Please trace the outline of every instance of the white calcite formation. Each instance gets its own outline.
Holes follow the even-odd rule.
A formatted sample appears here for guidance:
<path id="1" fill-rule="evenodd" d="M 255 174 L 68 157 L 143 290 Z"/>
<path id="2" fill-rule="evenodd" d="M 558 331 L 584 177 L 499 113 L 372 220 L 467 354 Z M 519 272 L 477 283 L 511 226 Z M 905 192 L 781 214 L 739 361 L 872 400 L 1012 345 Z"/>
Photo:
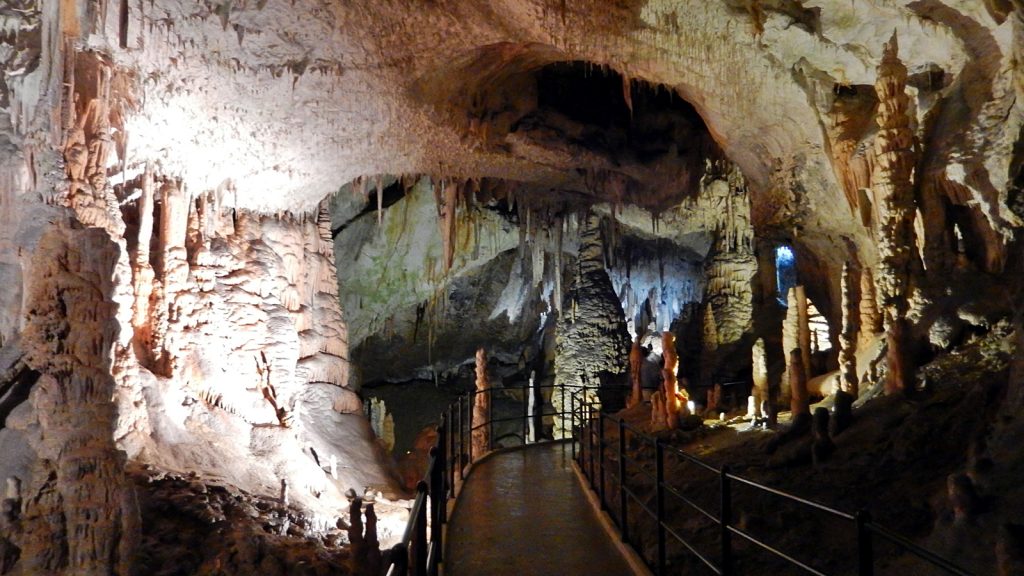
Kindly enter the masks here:
<path id="1" fill-rule="evenodd" d="M 810 354 L 805 297 L 794 298 L 779 352 L 776 320 L 756 303 L 757 245 L 793 245 L 804 284 L 842 340 L 843 387 L 852 392 L 850 349 L 870 356 L 884 331 L 887 345 L 862 372 L 861 392 L 887 374 L 889 392 L 915 386 L 912 346 L 931 330 L 941 347 L 954 346 L 961 323 L 985 331 L 1012 313 L 1013 296 L 994 288 L 1015 281 L 1022 222 L 1020 133 L 1024 122 L 1024 7 L 1016 0 L 738 2 L 734 0 L 417 2 L 266 0 L 248 2 L 11 0 L 0 5 L 0 287 L 0 479 L 17 479 L 18 520 L 0 522 L 0 552 L 18 549 L 12 570 L 22 574 L 132 574 L 143 570 L 145 513 L 139 478 L 189 478 L 277 501 L 286 485 L 290 511 L 320 527 L 332 524 L 347 506 L 343 491 L 390 484 L 357 391 L 349 345 L 376 337 L 420 305 L 443 306 L 446 288 L 497 261 L 508 286 L 485 312 L 496 318 L 559 319 L 555 379 L 572 387 L 617 379 L 626 371 L 629 341 L 622 302 L 634 320 L 648 301 L 659 329 L 703 320 L 697 304 L 709 306 L 720 358 L 763 337 L 752 362 L 763 400 L 768 356 L 790 358 L 801 413 Z M 649 265 L 633 274 L 616 263 L 619 228 L 644 241 L 669 241 L 687 256 L 670 265 L 667 282 Z M 595 94 L 572 90 L 558 107 L 551 92 L 572 68 L 615 82 L 614 102 L 593 120 Z M 325 202 L 331 195 L 368 214 L 344 213 L 333 230 Z M 402 201 L 388 205 L 386 174 L 409 175 Z M 595 222 L 578 219 L 594 205 L 616 225 L 602 242 Z M 858 332 L 854 335 L 854 280 L 837 272 L 849 260 L 860 271 Z M 479 206 L 472 201 L 484 180 L 514 183 Z M 277 573 L 242 563 L 237 573 Z"/>

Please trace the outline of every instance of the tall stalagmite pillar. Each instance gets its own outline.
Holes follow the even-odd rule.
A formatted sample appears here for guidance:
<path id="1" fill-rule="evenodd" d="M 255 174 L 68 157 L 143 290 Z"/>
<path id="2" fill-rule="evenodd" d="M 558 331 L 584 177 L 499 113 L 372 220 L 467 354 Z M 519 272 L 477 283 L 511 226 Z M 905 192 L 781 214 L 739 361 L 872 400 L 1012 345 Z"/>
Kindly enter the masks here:
<path id="1" fill-rule="evenodd" d="M 787 364 L 783 382 L 790 381 L 793 368 L 788 352 L 795 349 L 799 350 L 801 358 L 801 369 L 805 380 L 810 379 L 810 337 L 808 307 L 804 286 L 796 286 L 789 289 L 787 296 L 787 311 L 783 327 L 783 349 L 787 351 Z M 781 388 L 781 395 L 780 399 L 784 404 L 789 398 L 789 390 L 784 384 Z"/>
<path id="2" fill-rule="evenodd" d="M 675 336 L 670 330 L 662 333 L 663 341 L 663 391 L 665 399 L 665 419 L 668 429 L 678 429 L 680 424 L 680 415 L 685 413 L 685 405 L 686 399 L 685 394 L 680 392 L 677 379 L 678 361 L 675 345 Z"/>
<path id="3" fill-rule="evenodd" d="M 487 358 L 485 348 L 479 348 L 476 353 L 475 360 L 476 382 L 475 380 L 476 393 L 473 405 L 472 423 L 473 427 L 471 436 L 472 448 L 472 458 L 474 459 L 484 454 L 490 450 L 490 411 L 491 393 L 487 375 Z"/>
<path id="4" fill-rule="evenodd" d="M 709 302 L 705 307 L 705 312 L 703 322 L 702 347 L 701 351 L 699 373 L 701 387 L 710 387 L 714 385 L 714 371 L 717 363 L 718 337 L 716 322 L 713 309 Z"/>
<path id="5" fill-rule="evenodd" d="M 861 295 L 859 307 L 860 321 L 859 325 L 860 333 L 859 343 L 863 345 L 871 341 L 882 329 L 882 319 L 878 309 L 875 285 L 871 268 L 864 268 L 861 273 L 860 285 L 861 289 Z"/>
<path id="6" fill-rule="evenodd" d="M 912 376 L 906 357 L 906 339 L 910 264 L 915 245 L 913 224 L 915 213 L 913 190 L 911 179 L 914 167 L 913 139 L 908 112 L 909 100 L 905 92 L 907 69 L 899 59 L 896 33 L 884 47 L 883 57 L 877 72 L 876 89 L 879 99 L 877 121 L 879 128 L 874 145 L 876 162 L 872 178 L 872 188 L 879 205 L 881 217 L 879 235 L 879 273 L 876 281 L 884 312 L 884 325 L 887 338 L 889 362 L 885 387 L 886 393 L 900 392 L 905 389 Z"/>
<path id="7" fill-rule="evenodd" d="M 591 214 L 581 223 L 579 253 L 576 276 L 566 296 L 566 304 L 556 327 L 555 383 L 564 387 L 553 390 L 552 403 L 556 412 L 568 412 L 571 407 L 571 394 L 584 386 L 593 388 L 587 394 L 599 393 L 602 402 L 609 403 L 616 400 L 621 404 L 626 398 L 618 390 L 606 396 L 596 389 L 610 383 L 625 384 L 631 341 L 620 302 L 604 266 L 603 248 L 599 219 Z M 554 434 L 557 439 L 568 435 L 567 419 L 558 418 L 555 423 Z"/>
<path id="8" fill-rule="evenodd" d="M 789 352 L 790 368 L 789 381 L 791 390 L 790 401 L 792 418 L 794 422 L 800 415 L 809 415 L 809 395 L 807 385 L 807 380 L 803 369 L 801 353 L 800 349 L 794 349 Z"/>
<path id="9" fill-rule="evenodd" d="M 796 297 L 798 326 L 798 340 L 805 379 L 811 379 L 811 336 L 809 322 L 808 302 L 805 289 L 803 285 L 799 285 L 794 288 Z"/>
<path id="10" fill-rule="evenodd" d="M 840 343 L 839 359 L 840 369 L 840 389 L 849 394 L 855 399 L 859 393 L 859 385 L 857 371 L 856 348 L 856 337 L 857 331 L 856 322 L 857 312 L 853 289 L 853 272 L 850 265 L 846 263 L 843 268 L 841 280 L 842 314 L 842 328 L 839 339 Z"/>
<path id="11" fill-rule="evenodd" d="M 766 356 L 764 341 L 759 338 L 752 348 L 752 366 L 753 388 L 752 393 L 754 400 L 754 417 L 758 419 L 765 417 L 763 410 L 765 403 L 769 401 L 769 387 Z"/>

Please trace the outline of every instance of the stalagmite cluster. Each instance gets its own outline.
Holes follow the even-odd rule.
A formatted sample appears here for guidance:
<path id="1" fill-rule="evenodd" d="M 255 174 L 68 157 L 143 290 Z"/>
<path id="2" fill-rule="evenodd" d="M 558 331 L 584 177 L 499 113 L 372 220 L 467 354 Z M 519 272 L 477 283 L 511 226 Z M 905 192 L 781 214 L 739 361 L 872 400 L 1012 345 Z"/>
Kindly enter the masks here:
<path id="1" fill-rule="evenodd" d="M 753 311 L 753 283 L 757 273 L 757 261 L 753 249 L 754 231 L 750 215 L 750 202 L 747 185 L 743 177 L 735 167 L 729 167 L 719 176 L 710 170 L 702 182 L 702 196 L 710 203 L 709 212 L 716 220 L 716 238 L 712 252 L 705 266 L 707 281 L 705 288 L 705 299 L 714 315 L 718 343 L 724 345 L 732 344 L 738 341 L 750 330 Z"/>

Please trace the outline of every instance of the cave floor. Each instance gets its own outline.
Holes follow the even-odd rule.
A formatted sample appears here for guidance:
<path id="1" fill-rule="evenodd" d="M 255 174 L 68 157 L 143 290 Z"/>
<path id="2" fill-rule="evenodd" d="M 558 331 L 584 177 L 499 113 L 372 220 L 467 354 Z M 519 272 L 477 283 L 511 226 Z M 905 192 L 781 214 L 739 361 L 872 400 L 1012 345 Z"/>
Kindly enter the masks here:
<path id="1" fill-rule="evenodd" d="M 523 449 L 497 454 L 478 464 L 464 486 L 449 525 L 445 574 L 457 576 L 490 575 L 630 575 L 632 571 L 599 521 L 572 469 L 569 444 L 557 443 L 530 446 Z"/>

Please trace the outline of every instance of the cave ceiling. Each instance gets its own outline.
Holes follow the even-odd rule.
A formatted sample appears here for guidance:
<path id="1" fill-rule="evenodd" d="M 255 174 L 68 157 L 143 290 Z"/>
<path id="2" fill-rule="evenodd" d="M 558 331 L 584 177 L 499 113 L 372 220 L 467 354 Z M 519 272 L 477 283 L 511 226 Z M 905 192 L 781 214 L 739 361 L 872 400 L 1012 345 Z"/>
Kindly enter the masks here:
<path id="1" fill-rule="evenodd" d="M 917 136 L 929 146 L 921 167 L 968 188 L 997 229 L 1015 223 L 1003 198 L 1020 114 L 1013 106 L 1012 29 L 1005 2 L 938 1 L 888 2 L 808 1 L 722 2 L 614 1 L 382 2 L 276 1 L 190 2 L 155 0 L 121 26 L 115 13 L 94 19 L 97 29 L 72 31 L 128 74 L 132 94 L 120 127 L 130 140 L 119 160 L 129 175 L 154 159 L 194 189 L 226 191 L 227 203 L 266 212 L 305 211 L 355 177 L 379 174 L 427 174 L 448 177 L 508 179 L 538 191 L 572 192 L 659 211 L 686 196 L 703 160 L 725 157 L 738 165 L 752 188 L 753 219 L 759 230 L 809 235 L 808 243 L 828 244 L 864 236 L 864 228 L 844 198 L 832 157 L 835 111 L 851 93 L 870 91 L 883 44 L 895 32 L 916 93 Z M 870 122 L 853 123 L 855 142 L 873 128 Z"/>

